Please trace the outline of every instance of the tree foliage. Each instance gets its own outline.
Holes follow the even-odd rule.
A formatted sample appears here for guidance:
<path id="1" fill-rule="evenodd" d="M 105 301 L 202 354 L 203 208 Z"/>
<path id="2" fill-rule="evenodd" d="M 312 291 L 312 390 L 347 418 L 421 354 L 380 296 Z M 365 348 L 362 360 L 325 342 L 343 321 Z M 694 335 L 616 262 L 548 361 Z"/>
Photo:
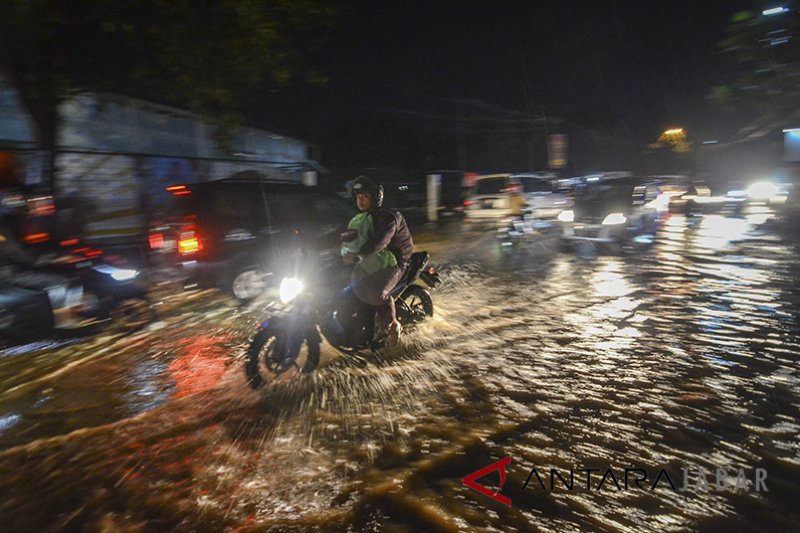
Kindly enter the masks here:
<path id="1" fill-rule="evenodd" d="M 726 31 L 726 37 L 718 44 L 721 51 L 731 64 L 731 77 L 727 82 L 714 87 L 708 96 L 711 101 L 723 107 L 757 119 L 761 124 L 779 121 L 797 112 L 800 107 L 800 14 L 793 9 L 773 15 L 765 15 L 760 11 L 745 11 L 734 14 Z"/>
<path id="2" fill-rule="evenodd" d="M 280 85 L 295 77 L 318 83 L 323 77 L 310 66 L 333 28 L 338 14 L 345 6 L 341 3 L 319 0 L 83 0 L 6 0 L 0 20 L 0 68 L 15 84 L 39 128 L 43 146 L 52 149 L 56 133 L 58 102 L 73 91 L 108 91 L 189 109 L 223 125 L 235 125 L 245 109 L 273 87 Z"/>

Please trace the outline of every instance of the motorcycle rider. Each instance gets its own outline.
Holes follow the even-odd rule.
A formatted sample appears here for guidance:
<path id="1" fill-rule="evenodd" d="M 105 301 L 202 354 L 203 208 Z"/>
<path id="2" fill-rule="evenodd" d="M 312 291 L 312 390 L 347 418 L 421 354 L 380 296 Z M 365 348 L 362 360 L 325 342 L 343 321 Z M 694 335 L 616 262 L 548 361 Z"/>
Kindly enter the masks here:
<path id="1" fill-rule="evenodd" d="M 401 325 L 397 319 L 394 300 L 391 296 L 391 292 L 407 270 L 413 250 L 413 240 L 405 219 L 399 211 L 383 207 L 384 192 L 382 187 L 369 178 L 361 176 L 353 180 L 352 193 L 355 204 L 360 212 L 351 219 L 351 229 L 357 229 L 359 236 L 356 240 L 360 246 L 356 249 L 343 249 L 345 262 L 352 264 L 360 260 L 365 264 L 360 268 L 355 268 L 353 274 L 353 288 L 357 297 L 375 309 L 378 315 L 381 329 L 386 330 L 386 346 L 392 346 L 396 344 L 402 329 Z"/>

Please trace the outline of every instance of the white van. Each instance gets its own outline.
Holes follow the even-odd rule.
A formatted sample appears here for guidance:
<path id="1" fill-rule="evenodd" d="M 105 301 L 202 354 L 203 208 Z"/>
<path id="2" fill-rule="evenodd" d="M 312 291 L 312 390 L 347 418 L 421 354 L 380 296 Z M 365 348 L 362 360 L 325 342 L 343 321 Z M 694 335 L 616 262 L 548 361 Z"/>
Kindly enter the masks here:
<path id="1" fill-rule="evenodd" d="M 511 190 L 517 186 L 521 186 L 521 192 L 528 205 L 528 211 L 534 220 L 554 220 L 563 210 L 571 208 L 572 204 L 571 198 L 557 191 L 557 176 L 547 173 L 523 173 L 517 174 L 505 173 L 479 176 L 470 190 L 465 203 L 465 216 L 472 221 L 487 221 L 505 218 L 510 215 L 509 198 Z"/>

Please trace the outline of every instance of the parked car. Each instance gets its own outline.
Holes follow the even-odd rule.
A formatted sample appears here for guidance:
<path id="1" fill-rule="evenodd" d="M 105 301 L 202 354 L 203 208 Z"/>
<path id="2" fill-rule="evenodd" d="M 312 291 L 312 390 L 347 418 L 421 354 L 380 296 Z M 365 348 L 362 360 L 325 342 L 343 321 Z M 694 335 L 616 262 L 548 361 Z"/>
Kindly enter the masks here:
<path id="1" fill-rule="evenodd" d="M 501 220 L 508 217 L 510 212 L 509 201 L 511 190 L 517 187 L 521 188 L 521 193 L 526 201 L 531 217 L 536 220 L 553 220 L 563 211 L 572 205 L 571 197 L 557 191 L 557 181 L 554 175 L 543 173 L 528 173 L 514 174 L 509 173 L 486 175 L 478 177 L 469 192 L 465 204 L 465 213 L 468 220 L 476 222 Z"/>
<path id="2" fill-rule="evenodd" d="M 575 191 L 574 208 L 562 212 L 557 219 L 561 222 L 563 239 L 567 242 L 588 241 L 596 245 L 616 247 L 628 245 L 633 240 L 644 235 L 653 235 L 659 226 L 660 212 L 656 204 L 662 193 L 658 181 L 627 175 L 593 175 L 585 177 Z"/>
<path id="3" fill-rule="evenodd" d="M 208 287 L 217 287 L 231 292 L 240 300 L 250 300 L 262 294 L 273 282 L 276 270 L 282 258 L 300 242 L 307 242 L 346 223 L 354 213 L 354 208 L 348 201 L 333 193 L 297 184 L 277 183 L 257 178 L 231 178 L 212 182 L 167 187 L 174 194 L 170 216 L 153 226 L 149 236 L 151 252 L 163 261 L 179 268 L 187 280 Z"/>

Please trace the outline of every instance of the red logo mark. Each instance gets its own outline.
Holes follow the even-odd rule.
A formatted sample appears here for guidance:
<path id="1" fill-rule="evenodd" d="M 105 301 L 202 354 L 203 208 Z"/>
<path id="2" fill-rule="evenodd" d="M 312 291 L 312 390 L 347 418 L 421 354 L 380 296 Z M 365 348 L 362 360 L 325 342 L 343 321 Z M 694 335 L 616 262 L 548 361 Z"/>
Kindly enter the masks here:
<path id="1" fill-rule="evenodd" d="M 462 480 L 463 484 L 507 506 L 511 506 L 511 500 L 508 498 L 499 494 L 506 480 L 506 473 L 505 468 L 511 461 L 511 457 L 509 456 L 468 475 Z M 484 486 L 474 481 L 487 475 L 496 470 L 500 473 L 500 483 L 497 491 L 492 491 Z"/>

